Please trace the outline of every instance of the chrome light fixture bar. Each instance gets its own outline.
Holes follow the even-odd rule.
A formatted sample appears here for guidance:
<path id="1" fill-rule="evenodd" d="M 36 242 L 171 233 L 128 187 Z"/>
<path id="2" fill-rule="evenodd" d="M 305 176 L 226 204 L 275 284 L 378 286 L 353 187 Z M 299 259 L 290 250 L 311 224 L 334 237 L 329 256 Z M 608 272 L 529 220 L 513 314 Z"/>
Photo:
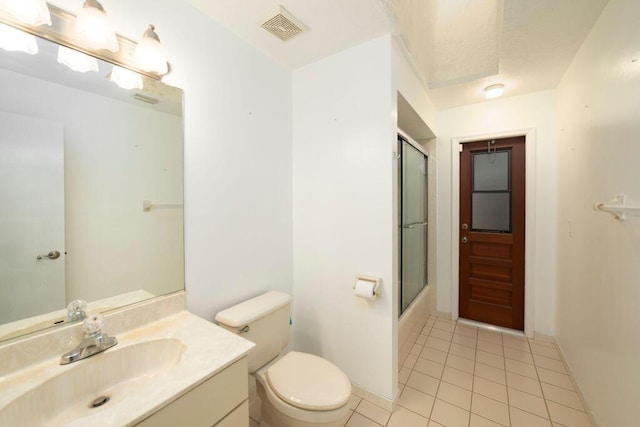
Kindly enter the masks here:
<path id="1" fill-rule="evenodd" d="M 136 72 L 144 76 L 154 80 L 161 80 L 162 76 L 155 72 L 145 71 L 139 66 L 134 54 L 137 46 L 137 42 L 117 34 L 116 35 L 119 46 L 118 52 L 112 52 L 108 50 L 101 50 L 97 51 L 85 47 L 75 38 L 75 26 L 76 16 L 64 10 L 50 4 L 48 5 L 51 18 L 51 26 L 36 26 L 24 23 L 4 12 L 0 9 L 0 22 L 28 33 L 54 42 L 97 58 L 102 59 L 113 64 Z"/>

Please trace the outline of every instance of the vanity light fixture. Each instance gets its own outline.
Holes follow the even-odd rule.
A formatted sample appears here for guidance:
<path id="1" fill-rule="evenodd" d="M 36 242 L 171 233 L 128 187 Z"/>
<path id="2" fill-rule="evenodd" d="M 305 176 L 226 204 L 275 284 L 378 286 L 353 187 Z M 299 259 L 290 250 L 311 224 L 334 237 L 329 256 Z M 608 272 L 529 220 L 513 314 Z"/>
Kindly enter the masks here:
<path id="1" fill-rule="evenodd" d="M 149 25 L 142 38 L 138 43 L 134 53 L 135 60 L 140 68 L 145 71 L 155 73 L 161 76 L 167 74 L 168 70 L 168 66 L 167 59 L 155 29 L 154 25 Z"/>
<path id="2" fill-rule="evenodd" d="M 97 72 L 99 69 L 97 59 L 81 52 L 59 45 L 57 62 L 63 64 L 74 71 L 85 73 L 86 72 L 93 71 Z"/>
<path id="3" fill-rule="evenodd" d="M 35 37 L 32 35 L 7 25 L 0 23 L 0 48 L 9 51 L 15 51 L 24 52 L 33 55 L 38 53 L 38 48 Z"/>
<path id="4" fill-rule="evenodd" d="M 113 69 L 108 77 L 111 81 L 115 83 L 120 87 L 127 90 L 136 89 L 143 89 L 143 81 L 141 75 L 133 71 L 114 65 Z"/>
<path id="5" fill-rule="evenodd" d="M 21 23 L 33 26 L 47 25 L 51 25 L 51 18 L 48 6 L 45 0 L 0 0 L 0 9 Z"/>
<path id="6" fill-rule="evenodd" d="M 488 86 L 484 90 L 486 99 L 490 99 L 497 98 L 503 95 L 504 89 L 504 85 L 502 84 L 496 84 Z"/>
<path id="7" fill-rule="evenodd" d="M 158 82 L 168 73 L 170 68 L 158 37 L 152 25 L 146 30 L 139 44 L 130 39 L 116 34 L 111 25 L 103 7 L 98 0 L 82 0 L 82 7 L 77 16 L 44 0 L 0 0 L 0 49 L 25 52 L 32 54 L 39 52 L 35 37 L 40 37 L 66 47 L 58 51 L 58 61 L 77 72 L 98 71 L 95 58 L 101 59 L 123 68 L 136 71 L 127 73 L 117 69 L 111 79 L 126 89 L 143 87 L 143 76 Z M 65 48 L 74 49 L 86 55 L 71 51 Z"/>
<path id="8" fill-rule="evenodd" d="M 119 46 L 116 34 L 107 17 L 105 10 L 98 0 L 86 0 L 83 5 L 76 18 L 75 27 L 75 35 L 84 46 L 90 49 L 98 50 L 102 49 L 117 53 Z"/>

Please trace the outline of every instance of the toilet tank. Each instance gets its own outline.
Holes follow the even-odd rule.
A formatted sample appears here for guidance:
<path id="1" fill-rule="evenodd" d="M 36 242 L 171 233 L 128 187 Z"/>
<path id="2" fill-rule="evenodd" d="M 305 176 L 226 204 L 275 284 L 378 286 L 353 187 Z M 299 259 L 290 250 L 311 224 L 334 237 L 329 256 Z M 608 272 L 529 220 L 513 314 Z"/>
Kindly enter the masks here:
<path id="1" fill-rule="evenodd" d="M 254 372 L 274 358 L 288 345 L 290 333 L 290 306 L 291 296 L 282 292 L 270 291 L 266 293 L 233 306 L 218 313 L 215 317 L 220 326 L 252 342 L 257 345 L 250 352 L 248 356 L 249 372 Z"/>

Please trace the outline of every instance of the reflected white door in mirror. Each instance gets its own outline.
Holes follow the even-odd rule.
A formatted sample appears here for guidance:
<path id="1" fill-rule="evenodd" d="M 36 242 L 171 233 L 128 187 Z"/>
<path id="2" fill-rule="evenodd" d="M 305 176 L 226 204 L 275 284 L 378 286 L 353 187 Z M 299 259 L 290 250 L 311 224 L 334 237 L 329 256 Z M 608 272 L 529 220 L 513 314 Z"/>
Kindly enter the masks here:
<path id="1" fill-rule="evenodd" d="M 0 215 L 0 324 L 6 323 L 52 311 L 65 304 L 65 271 L 64 258 L 59 257 L 55 259 L 37 257 L 52 251 L 65 252 L 64 202 L 63 127 L 60 123 L 41 120 L 30 117 L 0 112 Z"/>

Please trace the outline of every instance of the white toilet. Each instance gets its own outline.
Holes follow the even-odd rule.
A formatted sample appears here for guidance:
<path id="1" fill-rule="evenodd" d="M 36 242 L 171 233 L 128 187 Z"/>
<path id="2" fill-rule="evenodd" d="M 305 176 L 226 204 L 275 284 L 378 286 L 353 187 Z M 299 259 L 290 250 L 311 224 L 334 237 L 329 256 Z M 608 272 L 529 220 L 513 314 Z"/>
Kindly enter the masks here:
<path id="1" fill-rule="evenodd" d="M 248 355 L 249 372 L 256 378 L 258 394 L 262 402 L 262 426 L 281 427 L 302 427 L 306 426 L 321 427 L 343 426 L 349 415 L 349 408 L 348 404 L 351 393 L 351 385 L 349 379 L 339 368 L 323 358 L 306 353 L 296 352 L 281 353 L 288 345 L 290 333 L 290 295 L 281 292 L 271 291 L 219 312 L 215 319 L 221 326 L 257 344 Z"/>

